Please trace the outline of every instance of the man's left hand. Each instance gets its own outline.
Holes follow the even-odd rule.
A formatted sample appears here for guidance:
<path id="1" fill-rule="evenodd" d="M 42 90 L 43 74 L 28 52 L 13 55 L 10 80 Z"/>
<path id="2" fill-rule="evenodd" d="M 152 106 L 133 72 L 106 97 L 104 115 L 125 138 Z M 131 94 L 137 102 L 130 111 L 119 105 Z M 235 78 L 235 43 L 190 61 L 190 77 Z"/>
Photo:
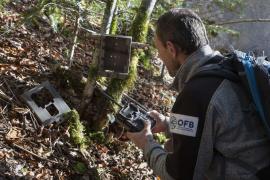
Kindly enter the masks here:
<path id="1" fill-rule="evenodd" d="M 135 145 L 141 149 L 144 149 L 147 142 L 148 141 L 151 139 L 153 139 L 153 136 L 151 130 L 151 125 L 149 121 L 144 121 L 144 129 L 142 131 L 134 133 L 130 132 L 127 132 L 127 136 Z"/>

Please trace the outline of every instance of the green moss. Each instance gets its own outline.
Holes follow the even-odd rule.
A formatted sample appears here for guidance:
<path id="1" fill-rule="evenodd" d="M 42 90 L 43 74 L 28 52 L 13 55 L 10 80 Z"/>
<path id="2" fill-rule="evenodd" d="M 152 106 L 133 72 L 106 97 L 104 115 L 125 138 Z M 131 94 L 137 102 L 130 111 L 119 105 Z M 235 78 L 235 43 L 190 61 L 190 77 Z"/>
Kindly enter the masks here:
<path id="1" fill-rule="evenodd" d="M 125 91 L 126 91 L 132 88 L 133 88 L 135 82 L 137 78 L 137 69 L 138 59 L 138 55 L 137 51 L 134 50 L 132 54 L 132 57 L 130 67 L 130 71 L 128 77 L 125 79 L 112 79 L 108 87 L 108 93 L 114 98 L 119 101 L 124 90 Z"/>
<path id="2" fill-rule="evenodd" d="M 118 25 L 118 15 L 116 14 L 118 10 L 117 9 L 119 1 L 120 0 L 117 0 L 116 5 L 115 11 L 113 17 L 111 24 L 110 30 L 110 34 L 115 35 L 117 33 Z"/>
<path id="3" fill-rule="evenodd" d="M 100 131 L 95 131 L 97 132 L 93 132 L 89 133 L 89 136 L 90 140 L 95 141 L 97 143 L 102 144 L 106 142 L 106 138 L 105 137 L 104 132 Z"/>
<path id="4" fill-rule="evenodd" d="M 75 145 L 79 145 L 81 149 L 82 148 L 85 148 L 87 140 L 84 133 L 85 129 L 84 125 L 80 122 L 80 118 L 78 112 L 75 110 L 71 110 L 71 111 L 65 114 L 64 116 L 69 122 L 69 131 L 71 139 Z"/>
<path id="5" fill-rule="evenodd" d="M 73 169 L 76 173 L 83 174 L 87 171 L 87 168 L 85 164 L 81 162 L 77 162 L 73 167 Z"/>
<path id="6" fill-rule="evenodd" d="M 114 15 L 113 19 L 112 20 L 110 31 L 110 34 L 115 35 L 117 33 L 118 25 L 118 17 Z"/>
<path id="7" fill-rule="evenodd" d="M 97 65 L 93 64 L 91 64 L 89 68 L 88 76 L 88 80 L 93 80 L 97 77 L 98 69 Z"/>
<path id="8" fill-rule="evenodd" d="M 133 38 L 133 41 L 140 42 L 145 42 L 146 40 L 148 29 L 149 22 L 149 18 L 147 14 L 147 12 L 138 12 L 137 16 L 136 17 L 132 26 L 131 34 Z"/>
<path id="9" fill-rule="evenodd" d="M 4 10 L 4 8 L 10 0 L 1 0 L 0 5 L 0 11 Z"/>
<path id="10" fill-rule="evenodd" d="M 153 53 L 151 52 L 155 51 L 150 48 L 146 49 L 148 50 L 139 50 L 139 59 L 140 63 L 142 63 L 144 68 L 147 70 L 149 70 L 153 69 L 153 67 L 151 63 L 150 62 L 151 57 L 152 59 Z"/>

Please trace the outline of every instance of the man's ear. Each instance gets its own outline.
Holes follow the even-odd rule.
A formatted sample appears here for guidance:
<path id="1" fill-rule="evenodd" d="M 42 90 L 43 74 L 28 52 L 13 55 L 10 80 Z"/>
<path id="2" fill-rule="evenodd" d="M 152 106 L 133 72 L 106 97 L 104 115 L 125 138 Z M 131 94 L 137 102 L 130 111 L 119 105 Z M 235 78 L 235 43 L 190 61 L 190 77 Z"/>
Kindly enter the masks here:
<path id="1" fill-rule="evenodd" d="M 169 52 L 173 57 L 174 59 L 177 55 L 177 50 L 175 46 L 171 41 L 167 41 L 166 43 L 166 47 L 169 51 Z"/>

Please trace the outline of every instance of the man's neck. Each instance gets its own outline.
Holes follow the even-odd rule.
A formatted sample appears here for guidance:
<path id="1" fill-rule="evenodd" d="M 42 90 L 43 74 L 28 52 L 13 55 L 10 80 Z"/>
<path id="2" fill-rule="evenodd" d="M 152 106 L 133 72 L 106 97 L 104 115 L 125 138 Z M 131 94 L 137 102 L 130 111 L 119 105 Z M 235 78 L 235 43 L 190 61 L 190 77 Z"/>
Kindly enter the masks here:
<path id="1" fill-rule="evenodd" d="M 185 53 L 181 53 L 177 56 L 177 60 L 180 64 L 180 65 L 184 64 L 189 56 L 190 55 L 183 54 Z"/>

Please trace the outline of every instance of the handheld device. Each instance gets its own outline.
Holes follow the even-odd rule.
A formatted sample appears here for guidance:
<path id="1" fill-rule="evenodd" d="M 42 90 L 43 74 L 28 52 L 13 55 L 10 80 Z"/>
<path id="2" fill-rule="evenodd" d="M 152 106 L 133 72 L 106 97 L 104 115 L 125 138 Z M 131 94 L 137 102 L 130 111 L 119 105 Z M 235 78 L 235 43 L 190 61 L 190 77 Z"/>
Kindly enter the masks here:
<path id="1" fill-rule="evenodd" d="M 130 132 L 137 132 L 141 131 L 144 127 L 144 121 L 150 121 L 151 125 L 151 129 L 152 128 L 155 126 L 156 122 L 152 117 L 148 115 L 146 111 L 139 106 L 133 103 L 127 103 L 116 115 L 116 121 L 120 124 Z"/>
<path id="2" fill-rule="evenodd" d="M 155 126 L 156 122 L 150 115 L 148 115 L 146 108 L 145 108 L 139 103 L 133 99 L 132 98 L 132 102 L 126 103 L 123 105 L 122 105 L 115 101 L 112 97 L 102 90 L 103 89 L 98 88 L 103 95 L 121 108 L 116 114 L 115 116 L 116 120 L 117 123 L 124 127 L 127 131 L 132 132 L 140 132 L 144 127 L 144 121 L 150 121 L 151 125 L 151 129 L 152 128 Z"/>

